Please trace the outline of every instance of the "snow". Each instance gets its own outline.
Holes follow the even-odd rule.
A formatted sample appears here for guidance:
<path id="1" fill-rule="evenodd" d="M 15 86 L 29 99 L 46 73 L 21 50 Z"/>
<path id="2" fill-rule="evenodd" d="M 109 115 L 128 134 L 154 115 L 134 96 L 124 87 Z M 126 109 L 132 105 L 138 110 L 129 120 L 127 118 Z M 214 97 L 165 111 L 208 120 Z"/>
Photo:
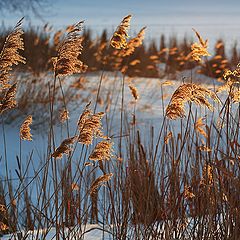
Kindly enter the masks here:
<path id="1" fill-rule="evenodd" d="M 86 224 L 84 231 L 81 232 L 79 229 L 75 228 L 69 229 L 71 228 L 65 228 L 64 231 L 60 231 L 60 239 L 66 239 L 66 238 L 71 239 L 75 239 L 94 240 L 101 240 L 103 239 L 108 240 L 112 240 L 111 235 L 106 232 L 110 230 L 109 229 L 105 227 L 105 231 L 103 231 L 102 227 L 98 225 L 92 224 L 88 224 L 87 226 Z M 15 234 L 9 234 L 2 237 L 1 240 L 5 240 L 16 239 L 16 238 L 21 236 L 22 238 L 27 240 L 44 239 L 48 240 L 52 239 L 56 239 L 56 230 L 55 228 L 51 228 L 49 229 L 43 229 L 32 231 L 25 231 L 19 232 Z"/>

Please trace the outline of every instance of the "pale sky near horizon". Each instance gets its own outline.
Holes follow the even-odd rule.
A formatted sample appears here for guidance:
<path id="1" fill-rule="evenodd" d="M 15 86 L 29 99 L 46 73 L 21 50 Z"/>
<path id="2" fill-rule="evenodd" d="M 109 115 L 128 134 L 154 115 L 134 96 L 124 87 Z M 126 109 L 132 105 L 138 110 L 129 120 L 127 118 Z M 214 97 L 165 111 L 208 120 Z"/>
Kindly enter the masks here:
<path id="1" fill-rule="evenodd" d="M 44 21 L 56 26 L 68 25 L 83 19 L 87 22 L 85 23 L 91 25 L 109 24 L 109 25 L 118 23 L 122 17 L 128 14 L 133 14 L 133 24 L 169 24 L 173 25 L 186 24 L 210 24 L 214 25 L 229 24 L 240 24 L 240 0 L 202 0 L 200 1 L 190 0 L 110 0 L 59 0 L 51 1 L 49 0 L 49 5 L 43 14 Z M 4 21 L 5 25 L 13 24 L 22 14 L 5 13 L 4 16 L 0 16 L 0 21 Z M 30 21 L 35 25 L 42 24 L 40 20 L 33 16 Z"/>

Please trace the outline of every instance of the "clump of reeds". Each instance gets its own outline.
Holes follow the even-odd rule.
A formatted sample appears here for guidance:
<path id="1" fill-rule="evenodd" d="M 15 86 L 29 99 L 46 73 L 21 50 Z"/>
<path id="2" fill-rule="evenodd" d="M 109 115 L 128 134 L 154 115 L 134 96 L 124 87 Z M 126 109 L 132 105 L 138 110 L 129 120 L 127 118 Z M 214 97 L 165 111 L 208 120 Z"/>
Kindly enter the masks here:
<path id="1" fill-rule="evenodd" d="M 131 15 L 127 15 L 129 16 L 124 17 L 117 29 L 114 33 L 110 41 L 111 46 L 117 49 L 127 48 L 127 43 L 126 39 L 129 37 L 128 34 L 128 30 L 130 26 L 130 21 L 132 16 Z"/>
<path id="2" fill-rule="evenodd" d="M 185 116 L 185 109 L 184 107 L 185 103 L 189 101 L 201 106 L 206 106 L 209 110 L 213 111 L 213 107 L 210 103 L 207 98 L 208 97 L 212 99 L 216 102 L 219 102 L 217 95 L 213 92 L 204 87 L 191 83 L 187 83 L 182 85 L 174 92 L 174 93 L 168 106 L 166 110 L 166 114 L 168 118 L 173 119 L 175 119 L 179 117 L 182 118 Z"/>
<path id="3" fill-rule="evenodd" d="M 93 114 L 92 113 L 89 109 L 86 109 L 81 115 L 78 122 L 79 136 L 78 140 L 80 143 L 88 145 L 92 143 L 94 137 L 96 137 L 96 136 L 104 138 L 104 136 L 102 132 L 102 125 L 101 120 L 105 113 L 101 112 Z"/>
<path id="4" fill-rule="evenodd" d="M 30 126 L 32 123 L 32 117 L 30 114 L 24 121 L 21 126 L 20 129 L 20 137 L 23 141 L 24 140 L 32 141 L 32 135 L 30 131 L 31 131 Z"/>
<path id="5" fill-rule="evenodd" d="M 55 75 L 56 76 L 63 76 L 70 75 L 76 73 L 80 73 L 86 71 L 87 67 L 79 58 L 83 49 L 82 44 L 83 39 L 80 35 L 80 33 L 82 29 L 83 21 L 82 21 L 78 23 L 77 23 L 72 30 L 68 33 L 66 38 L 60 46 L 58 50 L 58 54 L 57 57 L 52 58 L 54 67 Z"/>
<path id="6" fill-rule="evenodd" d="M 113 143 L 110 141 L 100 141 L 95 147 L 92 153 L 90 154 L 89 159 L 92 160 L 96 161 L 103 160 L 109 160 L 111 158 L 113 150 L 112 151 Z"/>
<path id="7" fill-rule="evenodd" d="M 192 57 L 195 61 L 200 61 L 198 62 L 202 61 L 201 57 L 204 56 L 211 56 L 207 49 L 208 47 L 208 40 L 205 40 L 205 42 L 198 32 L 194 29 L 193 30 L 195 33 L 199 41 L 199 43 L 193 43 L 191 47 L 192 53 L 191 51 Z"/>
<path id="8" fill-rule="evenodd" d="M 1 68 L 0 75 L 0 87 L 4 89 L 4 88 L 8 88 L 12 85 L 9 85 L 9 81 L 10 73 L 9 73 L 12 69 L 13 65 L 17 65 L 20 63 L 25 63 L 25 58 L 23 57 L 19 54 L 19 50 L 24 50 L 24 45 L 22 35 L 23 35 L 23 31 L 21 27 L 23 19 L 23 17 L 16 25 L 13 30 L 7 37 L 4 44 L 3 48 L 0 54 L 0 70 Z"/>
<path id="9" fill-rule="evenodd" d="M 76 137 L 70 137 L 72 138 L 68 138 L 64 140 L 63 140 L 59 147 L 53 152 L 52 157 L 57 158 L 55 159 L 62 158 L 63 154 L 69 155 L 67 154 L 69 154 L 71 150 L 71 146 L 74 142 L 76 139 Z"/>
<path id="10" fill-rule="evenodd" d="M 16 101 L 15 97 L 16 95 L 17 85 L 16 83 L 12 85 L 7 91 L 5 95 L 1 101 L 0 104 L 0 114 L 9 109 L 11 109 L 15 107 L 16 107 L 17 102 Z"/>

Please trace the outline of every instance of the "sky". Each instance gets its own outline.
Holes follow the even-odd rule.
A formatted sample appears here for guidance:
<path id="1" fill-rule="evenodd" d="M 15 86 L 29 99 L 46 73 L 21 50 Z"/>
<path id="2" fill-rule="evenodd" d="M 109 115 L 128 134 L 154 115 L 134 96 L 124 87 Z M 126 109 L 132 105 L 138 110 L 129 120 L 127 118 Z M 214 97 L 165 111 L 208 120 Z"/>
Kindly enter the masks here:
<path id="1" fill-rule="evenodd" d="M 49 22 L 56 26 L 67 25 L 83 19 L 90 25 L 107 24 L 116 24 L 124 16 L 130 14 L 134 15 L 133 24 L 168 24 L 175 25 L 192 23 L 195 24 L 237 24 L 240 19 L 240 0 L 202 0 L 200 1 L 192 0 L 114 0 L 53 0 L 55 1 L 48 0 L 49 4 L 42 15 L 45 22 Z M 5 15 L 0 16 L 0 21 L 4 20 L 5 24 L 13 23 L 22 14 L 13 14 L 5 13 Z M 35 24 L 41 24 L 41 20 L 34 17 L 30 20 Z"/>
<path id="2" fill-rule="evenodd" d="M 163 33 L 167 35 L 178 34 L 182 37 L 186 34 L 192 34 L 193 27 L 207 35 L 209 39 L 214 38 L 229 38 L 231 43 L 240 38 L 240 0 L 203 0 L 199 1 L 193 0 L 113 0 L 48 0 L 49 4 L 43 11 L 42 16 L 43 20 L 31 15 L 30 19 L 25 19 L 25 24 L 42 25 L 47 22 L 51 24 L 54 28 L 59 29 L 67 25 L 73 24 L 81 20 L 85 20 L 85 26 L 100 32 L 103 28 L 107 28 L 113 31 L 119 23 L 123 17 L 129 14 L 133 15 L 131 23 L 132 29 L 137 30 L 146 25 L 148 29 L 148 37 L 152 38 Z M 0 16 L 0 21 L 4 21 L 5 26 L 13 25 L 21 18 L 22 14 L 5 13 L 6 14 Z"/>

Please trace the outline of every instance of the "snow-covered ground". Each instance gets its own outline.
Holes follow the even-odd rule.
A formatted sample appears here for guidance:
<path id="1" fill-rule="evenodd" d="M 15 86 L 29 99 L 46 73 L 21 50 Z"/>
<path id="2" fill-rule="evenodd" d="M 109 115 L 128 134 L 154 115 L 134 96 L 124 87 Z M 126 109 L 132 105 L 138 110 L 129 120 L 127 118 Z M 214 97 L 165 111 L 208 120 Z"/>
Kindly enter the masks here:
<path id="1" fill-rule="evenodd" d="M 183 81 L 190 81 L 189 78 L 191 74 L 190 72 L 185 72 L 178 76 L 178 81 L 165 79 L 139 78 L 130 78 L 126 77 L 125 82 L 124 103 L 125 115 L 127 113 L 130 123 L 135 110 L 137 126 L 142 130 L 146 129 L 148 132 L 150 124 L 156 128 L 159 128 L 163 119 L 163 115 L 173 93 L 182 82 L 182 77 L 184 77 Z M 122 76 L 120 75 L 115 79 L 110 73 L 106 73 L 102 85 L 100 92 L 100 98 L 102 99 L 102 103 L 98 104 L 97 111 L 105 111 L 106 103 L 106 97 L 110 90 L 111 96 L 111 105 L 106 115 L 110 120 L 108 124 L 108 136 L 119 136 L 119 129 L 121 101 L 121 88 Z M 7 159 L 8 167 L 14 176 L 14 170 L 17 165 L 16 156 L 20 156 L 20 148 L 19 129 L 22 121 L 15 122 L 9 125 L 5 124 L 4 126 L 7 155 L 5 156 L 4 146 L 3 129 L 1 125 L 0 144 L 0 161 L 1 169 L 5 165 L 4 163 Z M 35 163 L 41 163 L 41 158 L 46 152 L 48 144 L 47 138 L 48 136 L 48 130 L 33 126 L 32 131 L 33 137 L 33 141 L 21 141 L 21 160 L 28 159 L 32 151 Z M 71 106 L 68 106 L 69 110 L 70 120 L 69 118 L 70 134 L 74 133 L 78 119 L 86 103 L 90 101 L 92 102 L 91 108 L 94 108 L 94 104 L 96 100 L 96 92 L 99 82 L 100 76 L 91 75 L 87 77 L 84 89 L 80 93 L 83 98 L 88 97 L 85 103 L 80 103 L 78 109 L 71 110 Z M 55 128 L 55 134 L 56 142 L 60 144 L 63 139 L 67 137 L 66 130 L 66 126 L 64 126 L 59 123 Z M 139 93 L 139 98 L 137 102 L 135 102 L 128 86 L 129 84 L 133 84 L 137 89 Z M 205 77 L 201 84 L 213 90 L 213 80 Z M 103 120 L 103 125 L 104 131 L 106 134 L 106 127 L 105 120 Z M 38 120 L 33 116 L 33 123 Z M 172 125 L 177 124 L 173 120 Z M 3 177 L 3 172 L 1 172 L 1 177 Z M 204 116 L 207 113 L 203 111 Z M 71 78 L 67 81 L 71 82 Z M 25 115 L 21 117 L 24 119 Z"/>
<path id="2" fill-rule="evenodd" d="M 82 240 L 80 239 L 89 240 L 111 240 L 111 234 L 107 233 L 110 231 L 109 230 L 106 226 L 104 230 L 101 226 L 93 224 L 87 224 L 82 231 L 76 228 L 72 228 L 72 229 L 65 228 L 64 231 L 60 231 L 60 239 L 65 239 Z M 55 239 L 56 237 L 56 230 L 55 228 L 51 228 L 49 229 L 44 229 L 33 231 L 26 231 L 19 232 L 15 234 L 11 234 L 5 235 L 1 238 L 0 239 L 3 240 L 23 239 L 27 240 L 48 239 L 46 240 Z"/>

